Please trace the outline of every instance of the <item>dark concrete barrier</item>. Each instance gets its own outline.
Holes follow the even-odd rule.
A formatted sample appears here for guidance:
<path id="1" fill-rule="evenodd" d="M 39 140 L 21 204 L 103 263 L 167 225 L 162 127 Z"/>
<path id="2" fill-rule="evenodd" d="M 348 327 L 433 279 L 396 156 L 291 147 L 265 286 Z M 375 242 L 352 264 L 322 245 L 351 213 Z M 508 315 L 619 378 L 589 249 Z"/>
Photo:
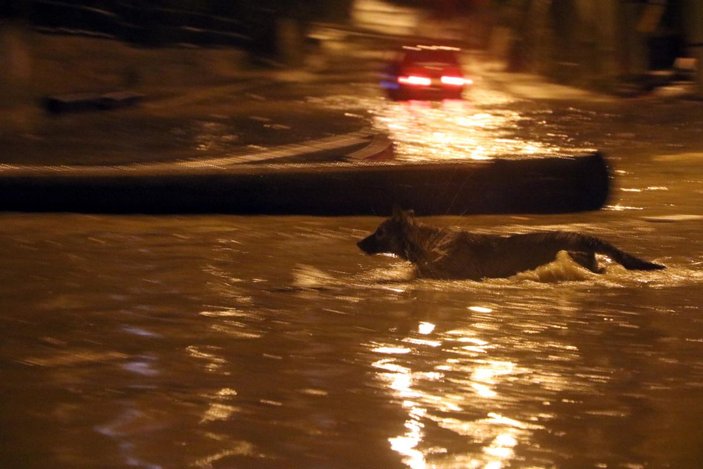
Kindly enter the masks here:
<path id="1" fill-rule="evenodd" d="M 0 168 L 0 211 L 174 214 L 209 213 L 258 214 L 365 215 L 389 215 L 394 205 L 413 210 L 419 215 L 510 213 L 559 213 L 600 209 L 609 195 L 609 171 L 602 155 L 597 152 L 583 156 L 513 160 L 499 160 L 441 164 L 320 164 L 236 167 L 221 169 L 174 167 L 167 171 L 161 169 L 94 168 L 65 170 Z"/>

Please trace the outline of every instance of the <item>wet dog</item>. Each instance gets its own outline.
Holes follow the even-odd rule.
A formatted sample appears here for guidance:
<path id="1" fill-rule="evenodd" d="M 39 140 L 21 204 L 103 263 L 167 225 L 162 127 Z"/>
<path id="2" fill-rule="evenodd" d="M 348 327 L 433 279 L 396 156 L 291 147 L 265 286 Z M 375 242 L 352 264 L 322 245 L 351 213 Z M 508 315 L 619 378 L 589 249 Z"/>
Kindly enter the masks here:
<path id="1" fill-rule="evenodd" d="M 411 211 L 403 211 L 396 209 L 391 217 L 385 221 L 370 235 L 357 243 L 358 247 L 367 254 L 390 253 L 414 263 L 419 277 L 443 279 L 465 279 L 480 280 L 486 278 L 506 278 L 521 272 L 531 270 L 554 261 L 559 251 L 565 251 L 579 264 L 597 274 L 602 272 L 597 263 L 596 254 L 603 254 L 628 269 L 641 270 L 659 270 L 666 266 L 644 260 L 624 252 L 607 242 L 595 237 L 578 233 L 556 231 L 506 235 L 479 234 L 463 231 L 434 227 L 417 222 Z"/>

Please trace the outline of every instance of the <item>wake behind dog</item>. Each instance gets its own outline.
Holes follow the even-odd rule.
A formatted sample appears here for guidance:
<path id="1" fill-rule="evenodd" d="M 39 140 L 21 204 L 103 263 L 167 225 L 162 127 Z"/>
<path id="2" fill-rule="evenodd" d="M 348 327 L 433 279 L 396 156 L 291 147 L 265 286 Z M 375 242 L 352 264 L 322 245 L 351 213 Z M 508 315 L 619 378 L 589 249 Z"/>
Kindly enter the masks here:
<path id="1" fill-rule="evenodd" d="M 419 277 L 441 279 L 461 279 L 480 280 L 490 278 L 507 278 L 519 273 L 531 270 L 556 260 L 559 252 L 564 251 L 578 264 L 595 273 L 603 273 L 597 262 L 596 254 L 602 254 L 630 270 L 660 270 L 665 266 L 635 257 L 596 237 L 577 233 L 555 231 L 508 235 L 479 234 L 463 231 L 433 227 L 416 221 L 412 212 L 395 210 L 392 217 L 383 222 L 372 234 L 357 243 L 360 249 L 368 254 L 388 253 L 396 255 L 414 264 Z"/>

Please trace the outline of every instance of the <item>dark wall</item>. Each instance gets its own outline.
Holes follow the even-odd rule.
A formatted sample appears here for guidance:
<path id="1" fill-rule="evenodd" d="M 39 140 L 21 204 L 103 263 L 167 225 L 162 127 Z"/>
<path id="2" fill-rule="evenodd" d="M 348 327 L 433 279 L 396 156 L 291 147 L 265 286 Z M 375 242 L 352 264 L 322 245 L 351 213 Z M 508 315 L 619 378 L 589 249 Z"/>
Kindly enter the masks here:
<path id="1" fill-rule="evenodd" d="M 247 47 L 276 31 L 273 25 L 278 17 L 285 16 L 307 21 L 342 21 L 348 17 L 351 0 L 176 0 L 88 0 L 0 0 L 0 18 L 20 18 L 45 32 L 60 34 L 78 34 L 108 37 L 145 46 L 158 46 L 184 43 L 207 46 L 228 46 Z"/>

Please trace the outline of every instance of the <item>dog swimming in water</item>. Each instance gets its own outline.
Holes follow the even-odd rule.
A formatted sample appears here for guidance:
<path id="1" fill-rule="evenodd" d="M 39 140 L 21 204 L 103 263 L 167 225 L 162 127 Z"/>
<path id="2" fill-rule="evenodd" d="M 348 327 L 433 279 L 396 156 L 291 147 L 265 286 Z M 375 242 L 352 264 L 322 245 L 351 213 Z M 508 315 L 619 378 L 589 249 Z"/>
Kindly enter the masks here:
<path id="1" fill-rule="evenodd" d="M 602 273 L 597 263 L 596 254 L 602 254 L 630 270 L 658 270 L 666 267 L 635 257 L 596 237 L 578 233 L 555 231 L 507 235 L 480 234 L 452 229 L 433 227 L 416 221 L 413 212 L 395 209 L 393 215 L 379 225 L 375 232 L 357 243 L 358 247 L 367 254 L 389 253 L 409 261 L 415 265 L 419 277 L 442 279 L 462 279 L 481 280 L 487 278 L 508 278 L 520 272 L 531 270 L 554 261 L 560 251 L 566 251 L 574 261 L 593 272 Z"/>

